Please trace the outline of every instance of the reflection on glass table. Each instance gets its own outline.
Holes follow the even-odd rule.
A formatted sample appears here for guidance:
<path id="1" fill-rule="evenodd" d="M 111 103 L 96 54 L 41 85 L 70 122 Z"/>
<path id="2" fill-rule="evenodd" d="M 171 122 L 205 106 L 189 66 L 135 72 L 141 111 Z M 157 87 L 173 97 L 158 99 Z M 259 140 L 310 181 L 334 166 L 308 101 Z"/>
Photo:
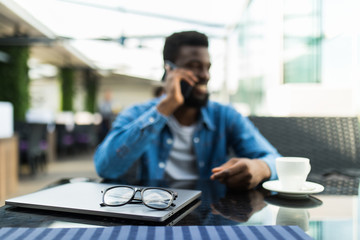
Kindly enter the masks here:
<path id="1" fill-rule="evenodd" d="M 282 208 L 279 208 L 276 220 L 276 224 L 279 225 L 296 225 L 303 229 L 305 232 L 309 230 L 309 213 L 307 209 L 297 209 L 281 207 Z"/>
<path id="2" fill-rule="evenodd" d="M 283 198 L 277 195 L 273 195 L 266 198 L 265 201 L 268 203 L 279 207 L 276 218 L 276 225 L 296 225 L 303 229 L 306 233 L 309 229 L 309 223 L 310 215 L 308 209 L 318 207 L 322 205 L 322 201 L 312 196 L 306 198 L 300 199 L 289 199 Z"/>
<path id="3" fill-rule="evenodd" d="M 227 194 L 218 201 L 211 204 L 212 214 L 219 215 L 227 219 L 238 222 L 247 222 L 251 216 L 255 213 L 260 211 L 267 205 L 264 200 L 265 193 L 257 190 L 250 190 L 252 191 L 244 192 L 239 194 L 229 193 Z"/>
<path id="4" fill-rule="evenodd" d="M 207 225 L 211 226 L 224 225 L 297 225 L 313 238 L 321 240 L 342 239 L 359 240 L 359 220 L 360 219 L 358 191 L 345 191 L 345 184 L 340 184 L 341 191 L 335 189 L 336 183 L 332 183 L 331 187 L 325 182 L 318 182 L 326 187 L 323 193 L 312 195 L 302 199 L 290 199 L 281 197 L 276 193 L 261 188 L 245 192 L 230 192 L 220 183 L 204 180 L 206 181 L 182 181 L 170 182 L 162 181 L 140 182 L 119 182 L 119 184 L 126 184 L 138 186 L 149 186 L 169 188 L 193 189 L 202 191 L 201 200 L 176 219 L 164 224 L 181 226 L 190 225 Z M 71 227 L 88 226 L 147 225 L 159 225 L 159 223 L 151 223 L 143 221 L 132 221 L 107 217 L 73 214 L 66 214 L 58 212 L 3 206 L 0 210 L 0 227 L 51 227 L 59 223 L 64 226 Z M 68 180 L 61 180 L 59 184 L 72 183 Z M 77 182 L 83 179 L 76 179 Z"/>

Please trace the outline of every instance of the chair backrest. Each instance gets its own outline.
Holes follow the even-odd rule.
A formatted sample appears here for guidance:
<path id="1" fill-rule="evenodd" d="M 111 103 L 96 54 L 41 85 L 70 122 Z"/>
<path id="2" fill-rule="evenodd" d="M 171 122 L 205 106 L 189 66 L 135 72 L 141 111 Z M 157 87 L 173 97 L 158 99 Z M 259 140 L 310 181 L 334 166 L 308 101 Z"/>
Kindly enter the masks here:
<path id="1" fill-rule="evenodd" d="M 27 123 L 27 127 L 29 128 L 29 139 L 28 137 L 29 143 L 29 153 L 34 156 L 39 156 L 43 154 L 45 154 L 45 149 L 42 148 L 42 143 L 47 142 L 47 124 L 37 123 Z"/>
<path id="2" fill-rule="evenodd" d="M 15 130 L 18 134 L 19 135 L 20 141 L 26 142 L 27 147 L 26 151 L 30 156 L 31 157 L 35 155 L 39 155 L 44 153 L 44 149 L 42 149 L 42 142 L 46 143 L 47 137 L 47 124 L 30 123 L 24 122 L 15 122 Z"/>
<path id="3" fill-rule="evenodd" d="M 331 171 L 341 171 L 344 169 L 352 169 L 359 172 L 360 168 L 360 150 L 359 127 L 359 122 L 357 117 L 267 117 L 251 116 L 249 118 L 269 142 L 284 156 L 300 156 L 310 158 L 312 168 L 311 172 L 320 174 Z"/>

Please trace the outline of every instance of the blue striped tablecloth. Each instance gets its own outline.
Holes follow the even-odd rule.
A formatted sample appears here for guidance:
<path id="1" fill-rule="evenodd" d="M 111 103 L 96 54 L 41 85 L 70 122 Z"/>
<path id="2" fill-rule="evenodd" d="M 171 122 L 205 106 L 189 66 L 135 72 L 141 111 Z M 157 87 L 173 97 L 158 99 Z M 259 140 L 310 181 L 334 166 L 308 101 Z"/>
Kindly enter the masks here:
<path id="1" fill-rule="evenodd" d="M 71 239 L 75 240 L 90 239 L 112 240 L 115 239 L 128 239 L 132 240 L 143 239 L 165 240 L 172 239 L 182 239 L 186 240 L 195 239 L 247 239 L 251 240 L 258 239 L 281 239 L 288 240 L 313 239 L 297 226 L 174 226 L 170 227 L 160 226 L 117 226 L 115 227 L 87 228 L 9 228 L 5 227 L 0 229 L 0 240 L 7 240 L 23 239 L 30 240 L 36 239 L 56 240 L 66 240 Z"/>

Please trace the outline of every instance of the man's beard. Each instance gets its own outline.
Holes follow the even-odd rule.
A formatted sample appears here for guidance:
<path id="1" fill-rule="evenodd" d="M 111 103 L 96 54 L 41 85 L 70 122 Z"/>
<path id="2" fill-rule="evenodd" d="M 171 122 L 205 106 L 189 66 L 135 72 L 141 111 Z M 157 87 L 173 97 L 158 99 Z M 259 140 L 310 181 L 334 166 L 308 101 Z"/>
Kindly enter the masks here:
<path id="1" fill-rule="evenodd" d="M 188 84 L 181 84 L 181 88 L 184 98 L 184 106 L 195 108 L 200 108 L 206 106 L 208 102 L 209 97 L 209 93 L 203 94 L 205 93 L 199 94 L 197 93 L 194 87 L 193 87 Z M 183 80 L 182 83 L 184 82 Z"/>

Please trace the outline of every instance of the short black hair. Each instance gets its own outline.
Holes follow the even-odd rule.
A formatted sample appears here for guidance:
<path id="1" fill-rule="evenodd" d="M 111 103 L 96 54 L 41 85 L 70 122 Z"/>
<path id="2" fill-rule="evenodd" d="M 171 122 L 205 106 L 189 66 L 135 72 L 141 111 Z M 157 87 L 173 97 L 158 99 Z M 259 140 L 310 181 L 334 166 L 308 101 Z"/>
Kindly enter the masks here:
<path id="1" fill-rule="evenodd" d="M 174 33 L 166 38 L 163 51 L 163 57 L 164 61 L 167 60 L 172 61 L 170 62 L 175 62 L 177 57 L 179 53 L 179 49 L 183 46 L 199 46 L 208 47 L 209 43 L 208 42 L 208 38 L 205 34 L 197 32 L 198 31 L 182 31 L 184 32 L 180 32 Z"/>

